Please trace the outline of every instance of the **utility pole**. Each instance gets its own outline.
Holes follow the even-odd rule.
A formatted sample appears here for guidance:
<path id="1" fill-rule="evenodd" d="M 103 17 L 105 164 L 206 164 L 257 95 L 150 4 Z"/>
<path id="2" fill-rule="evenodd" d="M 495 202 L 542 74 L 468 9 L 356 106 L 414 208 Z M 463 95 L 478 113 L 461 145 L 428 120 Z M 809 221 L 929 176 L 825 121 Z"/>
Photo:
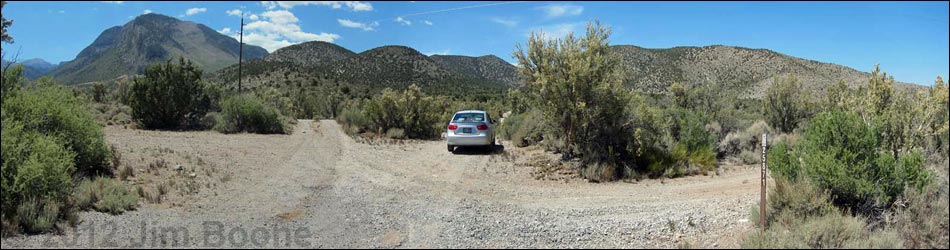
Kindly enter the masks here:
<path id="1" fill-rule="evenodd" d="M 243 28 L 245 24 L 244 23 L 244 14 L 242 10 L 241 16 L 240 37 L 239 44 L 240 42 L 239 49 L 239 56 L 238 89 L 238 93 L 240 94 L 243 92 L 242 87 L 242 79 L 243 51 Z"/>
<path id="2" fill-rule="evenodd" d="M 767 133 L 762 135 L 762 147 L 763 153 L 762 157 L 761 178 L 760 203 L 760 225 L 764 231 L 766 227 L 766 194 L 767 172 L 767 159 L 768 141 L 768 137 Z"/>

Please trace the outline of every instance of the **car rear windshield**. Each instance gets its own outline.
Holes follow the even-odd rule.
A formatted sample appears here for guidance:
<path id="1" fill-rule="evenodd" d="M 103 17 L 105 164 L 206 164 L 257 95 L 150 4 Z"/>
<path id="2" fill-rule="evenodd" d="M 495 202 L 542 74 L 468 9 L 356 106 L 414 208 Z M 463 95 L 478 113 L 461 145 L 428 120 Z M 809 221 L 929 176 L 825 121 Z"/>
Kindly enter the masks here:
<path id="1" fill-rule="evenodd" d="M 452 121 L 455 122 L 484 122 L 485 120 L 485 114 L 481 113 L 460 113 L 456 114 Z"/>

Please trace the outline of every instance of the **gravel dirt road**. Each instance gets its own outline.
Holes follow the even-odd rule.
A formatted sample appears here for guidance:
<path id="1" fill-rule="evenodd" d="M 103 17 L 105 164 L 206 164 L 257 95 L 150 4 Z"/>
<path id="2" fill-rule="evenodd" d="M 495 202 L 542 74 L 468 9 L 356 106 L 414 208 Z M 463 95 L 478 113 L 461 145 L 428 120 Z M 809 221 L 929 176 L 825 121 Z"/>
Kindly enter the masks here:
<path id="1" fill-rule="evenodd" d="M 59 234 L 14 237 L 2 240 L 2 248 L 64 247 L 201 248 L 213 247 L 234 248 L 542 248 L 733 248 L 752 227 L 748 218 L 758 196 L 758 167 L 726 167 L 720 175 L 624 183 L 596 184 L 577 179 L 564 181 L 536 180 L 533 168 L 518 164 L 544 152 L 540 150 L 508 147 L 491 153 L 463 149 L 455 155 L 446 151 L 442 141 L 411 141 L 395 143 L 361 143 L 344 134 L 336 121 L 300 121 L 293 135 L 224 135 L 212 132 L 159 132 L 107 127 L 107 139 L 124 153 L 125 161 L 136 166 L 137 179 L 142 186 L 154 182 L 143 172 L 150 157 L 165 157 L 187 163 L 184 179 L 198 186 L 179 196 L 172 195 L 160 204 L 144 204 L 139 210 L 116 216 L 92 212 L 82 212 L 79 226 Z M 171 179 L 164 174 L 182 172 L 173 161 L 158 177 Z M 196 158 L 201 164 L 187 164 Z"/>

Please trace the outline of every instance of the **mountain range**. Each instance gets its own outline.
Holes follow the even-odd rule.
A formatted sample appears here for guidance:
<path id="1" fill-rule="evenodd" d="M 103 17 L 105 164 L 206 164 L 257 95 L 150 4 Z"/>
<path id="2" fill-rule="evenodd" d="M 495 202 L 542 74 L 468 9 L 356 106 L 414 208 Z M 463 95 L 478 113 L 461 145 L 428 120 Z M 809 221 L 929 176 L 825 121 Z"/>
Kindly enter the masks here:
<path id="1" fill-rule="evenodd" d="M 284 90 L 329 83 L 346 84 L 372 93 L 386 88 L 402 89 L 417 83 L 430 94 L 477 97 L 498 96 L 510 87 L 517 86 L 520 80 L 515 66 L 496 56 L 425 55 L 410 47 L 394 45 L 384 46 L 357 53 L 332 43 L 314 41 L 284 47 L 269 54 L 260 47 L 248 45 L 244 47 L 243 87 L 254 89 L 269 87 Z M 844 66 L 798 58 L 769 50 L 727 46 L 683 47 L 656 49 L 627 45 L 614 45 L 610 50 L 621 58 L 626 87 L 649 93 L 664 93 L 670 84 L 677 82 L 688 84 L 718 83 L 749 98 L 760 98 L 776 76 L 795 75 L 809 90 L 822 91 L 832 84 L 843 81 L 852 86 L 865 84 L 870 74 Z M 64 62 L 49 73 L 62 83 L 73 84 L 114 79 L 119 76 L 139 74 L 149 65 L 180 56 L 190 59 L 205 70 L 209 80 L 230 89 L 236 89 L 238 42 L 203 25 L 156 14 L 145 14 L 124 25 L 107 29 L 72 61 Z M 900 88 L 915 89 L 921 86 L 901 83 Z"/>
<path id="2" fill-rule="evenodd" d="M 46 61 L 38 58 L 34 58 L 15 63 L 23 66 L 23 76 L 29 79 L 33 80 L 37 79 L 42 76 L 47 74 L 57 68 L 59 64 L 53 64 Z M 2 64 L 4 67 L 9 65 L 10 62 L 3 59 Z"/>
<path id="3" fill-rule="evenodd" d="M 159 14 L 144 14 L 121 26 L 112 27 L 102 32 L 94 42 L 79 53 L 75 59 L 63 63 L 51 73 L 54 78 L 68 85 L 113 79 L 119 76 L 131 74 L 140 74 L 150 65 L 183 56 L 210 73 L 238 62 L 239 42 L 204 25 L 180 20 Z M 268 54 L 266 50 L 258 46 L 246 45 L 243 52 L 246 59 L 262 58 Z"/>
<path id="4" fill-rule="evenodd" d="M 517 83 L 517 73 L 514 66 L 495 56 L 470 57 L 466 56 L 427 56 L 412 48 L 404 46 L 384 46 L 357 53 L 331 43 L 315 41 L 284 47 L 261 59 L 248 61 L 244 66 L 243 83 L 252 90 L 262 87 L 272 87 L 280 89 L 325 83 L 344 83 L 356 88 L 376 92 L 385 88 L 404 89 L 413 84 L 417 84 L 428 93 L 455 96 L 467 96 L 475 98 L 500 95 L 509 87 Z M 233 89 L 237 78 L 237 65 L 233 65 L 218 72 L 212 80 Z"/>

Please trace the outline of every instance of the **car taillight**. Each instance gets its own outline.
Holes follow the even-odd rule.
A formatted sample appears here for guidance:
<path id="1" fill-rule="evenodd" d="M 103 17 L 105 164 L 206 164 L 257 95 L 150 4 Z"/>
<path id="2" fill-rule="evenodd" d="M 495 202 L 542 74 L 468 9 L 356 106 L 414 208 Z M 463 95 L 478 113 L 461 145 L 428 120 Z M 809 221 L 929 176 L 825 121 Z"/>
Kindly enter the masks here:
<path id="1" fill-rule="evenodd" d="M 458 126 L 454 124 L 449 124 L 447 129 L 450 130 L 457 130 L 458 128 Z"/>
<path id="2" fill-rule="evenodd" d="M 480 124 L 482 125 L 478 125 L 477 128 L 480 131 L 484 130 L 488 130 L 488 126 L 484 124 Z"/>

